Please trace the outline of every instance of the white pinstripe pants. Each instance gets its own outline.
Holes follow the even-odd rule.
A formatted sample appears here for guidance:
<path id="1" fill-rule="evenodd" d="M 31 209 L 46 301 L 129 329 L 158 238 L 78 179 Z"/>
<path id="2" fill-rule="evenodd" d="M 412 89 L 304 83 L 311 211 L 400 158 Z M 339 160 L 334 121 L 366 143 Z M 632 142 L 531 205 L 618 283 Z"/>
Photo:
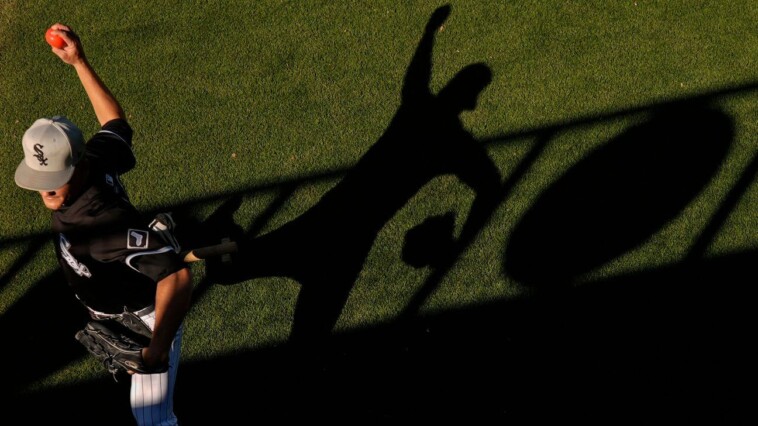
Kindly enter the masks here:
<path id="1" fill-rule="evenodd" d="M 133 414 L 139 426 L 144 426 L 152 425 L 157 426 L 177 425 L 177 419 L 173 411 L 173 400 L 174 390 L 179 361 L 183 329 L 183 324 L 178 330 L 173 340 L 169 356 L 169 370 L 163 373 L 147 375 L 135 374 L 131 376 L 130 402 Z M 141 317 L 152 330 L 156 313 L 152 312 Z"/>

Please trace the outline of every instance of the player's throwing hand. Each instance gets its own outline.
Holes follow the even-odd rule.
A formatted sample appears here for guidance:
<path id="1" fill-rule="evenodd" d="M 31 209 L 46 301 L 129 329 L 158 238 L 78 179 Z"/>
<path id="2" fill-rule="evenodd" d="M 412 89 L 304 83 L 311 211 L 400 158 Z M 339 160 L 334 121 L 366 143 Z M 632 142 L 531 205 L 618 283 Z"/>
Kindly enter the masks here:
<path id="1" fill-rule="evenodd" d="M 65 41 L 64 47 L 60 48 L 52 47 L 52 51 L 64 62 L 70 65 L 75 65 L 86 60 L 84 52 L 78 35 L 69 27 L 60 23 L 56 23 L 51 26 L 53 30 L 52 34 L 59 36 Z"/>

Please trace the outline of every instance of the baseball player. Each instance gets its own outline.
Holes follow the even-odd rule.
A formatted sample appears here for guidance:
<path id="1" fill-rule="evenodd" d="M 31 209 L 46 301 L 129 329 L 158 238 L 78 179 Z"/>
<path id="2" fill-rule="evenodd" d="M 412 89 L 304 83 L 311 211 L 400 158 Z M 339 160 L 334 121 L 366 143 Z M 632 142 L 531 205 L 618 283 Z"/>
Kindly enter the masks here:
<path id="1" fill-rule="evenodd" d="M 190 271 L 173 246 L 164 242 L 158 233 L 152 232 L 147 222 L 130 203 L 119 176 L 136 166 L 132 148 L 132 132 L 120 105 L 86 59 L 79 37 L 67 25 L 55 24 L 52 28 L 67 44 L 62 48 L 52 48 L 52 52 L 65 63 L 74 67 L 102 128 L 85 143 L 81 132 L 74 123 L 61 116 L 38 119 L 25 133 L 22 141 L 24 156 L 15 173 L 15 182 L 20 187 L 39 192 L 45 206 L 52 211 L 52 229 L 56 255 L 70 287 L 95 320 L 118 319 L 126 311 L 136 314 L 152 331 L 151 343 L 140 351 L 145 365 L 168 365 L 168 370 L 159 374 L 131 374 L 130 402 L 133 414 L 139 425 L 172 425 L 178 423 L 173 411 L 173 394 L 179 359 L 184 317 L 190 305 L 192 286 Z"/>

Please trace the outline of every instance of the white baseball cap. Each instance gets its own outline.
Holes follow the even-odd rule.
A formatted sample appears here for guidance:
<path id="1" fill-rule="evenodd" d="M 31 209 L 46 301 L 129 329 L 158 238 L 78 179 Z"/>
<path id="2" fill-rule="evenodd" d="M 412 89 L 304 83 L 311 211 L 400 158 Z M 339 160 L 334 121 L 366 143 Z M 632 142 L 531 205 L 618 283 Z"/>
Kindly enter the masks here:
<path id="1" fill-rule="evenodd" d="M 15 182 L 21 188 L 39 191 L 50 191 L 60 188 L 68 182 L 73 174 L 76 165 L 83 155 L 85 150 L 85 143 L 80 129 L 65 117 L 61 116 L 55 116 L 51 118 L 41 118 L 35 121 L 25 133 L 22 142 L 25 159 L 17 167 L 15 174 Z"/>

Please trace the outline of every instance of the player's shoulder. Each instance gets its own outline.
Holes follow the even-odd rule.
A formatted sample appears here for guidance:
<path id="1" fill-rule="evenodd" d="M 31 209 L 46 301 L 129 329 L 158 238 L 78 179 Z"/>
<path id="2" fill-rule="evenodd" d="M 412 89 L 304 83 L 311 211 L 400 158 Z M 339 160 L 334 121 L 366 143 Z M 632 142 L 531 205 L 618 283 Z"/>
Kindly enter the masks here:
<path id="1" fill-rule="evenodd" d="M 132 146 L 133 130 L 131 126 L 125 118 L 116 118 L 105 123 L 101 128 L 91 139 L 91 141 L 99 139 L 108 139 L 122 142 L 130 147 Z"/>
<path id="2" fill-rule="evenodd" d="M 117 118 L 109 121 L 103 125 L 99 131 L 88 140 L 86 147 L 87 157 L 92 160 L 105 171 L 111 172 L 117 174 L 122 174 L 132 169 L 136 164 L 136 160 L 132 148 L 132 142 L 133 130 L 127 121 L 121 118 Z"/>

